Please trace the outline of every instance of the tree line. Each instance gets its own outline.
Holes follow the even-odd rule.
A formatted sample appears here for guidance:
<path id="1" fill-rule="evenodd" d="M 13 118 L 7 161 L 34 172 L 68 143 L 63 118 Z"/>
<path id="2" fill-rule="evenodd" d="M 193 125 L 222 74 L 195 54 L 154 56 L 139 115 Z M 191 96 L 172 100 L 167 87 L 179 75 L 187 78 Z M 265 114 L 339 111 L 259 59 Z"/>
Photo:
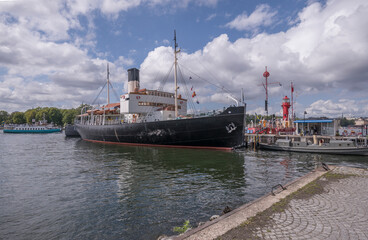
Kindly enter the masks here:
<path id="1" fill-rule="evenodd" d="M 81 109 L 85 107 L 89 108 L 90 106 L 86 104 L 81 104 L 78 108 L 66 109 L 61 109 L 53 107 L 40 107 L 29 109 L 24 112 L 14 111 L 16 112 L 9 113 L 3 110 L 0 110 L 0 125 L 9 124 L 32 124 L 33 120 L 37 122 L 43 121 L 44 117 L 48 123 L 52 123 L 59 126 L 64 126 L 67 124 L 73 124 L 75 117 L 81 113 Z"/>

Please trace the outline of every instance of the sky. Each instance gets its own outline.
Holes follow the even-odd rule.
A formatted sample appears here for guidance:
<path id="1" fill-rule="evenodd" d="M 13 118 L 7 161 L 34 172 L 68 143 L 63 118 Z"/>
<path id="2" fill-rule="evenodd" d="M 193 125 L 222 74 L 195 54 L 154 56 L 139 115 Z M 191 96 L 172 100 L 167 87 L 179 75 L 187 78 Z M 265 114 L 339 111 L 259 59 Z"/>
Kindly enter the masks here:
<path id="1" fill-rule="evenodd" d="M 294 83 L 294 110 L 297 117 L 303 117 L 303 113 L 307 112 L 306 117 L 368 116 L 368 0 L 362 0 L 265 0 L 119 0 L 0 0 L 0 110 L 11 112 L 40 107 L 75 108 L 82 103 L 106 104 L 104 92 L 98 95 L 107 79 L 106 66 L 110 67 L 110 80 L 113 87 L 110 101 L 119 102 L 119 96 L 127 91 L 127 69 L 140 68 L 140 88 L 157 89 L 173 92 L 174 29 L 180 51 L 178 55 L 179 69 L 179 93 L 193 102 L 196 111 L 208 111 L 237 103 L 232 98 L 240 99 L 243 88 L 248 114 L 264 114 L 265 91 L 263 74 L 266 66 L 269 73 L 269 114 L 282 115 L 282 97 L 291 95 L 290 84 Z M 191 98 L 192 91 L 196 92 L 197 97 Z"/>

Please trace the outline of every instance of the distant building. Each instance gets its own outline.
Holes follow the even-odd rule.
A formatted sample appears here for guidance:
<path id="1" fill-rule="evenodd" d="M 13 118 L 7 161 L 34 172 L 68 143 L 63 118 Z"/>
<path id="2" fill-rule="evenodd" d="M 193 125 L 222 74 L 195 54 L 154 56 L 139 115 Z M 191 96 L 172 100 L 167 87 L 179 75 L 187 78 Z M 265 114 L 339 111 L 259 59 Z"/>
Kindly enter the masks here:
<path id="1" fill-rule="evenodd" d="M 368 120 L 363 118 L 359 118 L 355 120 L 355 125 L 357 126 L 361 126 L 368 125 Z"/>

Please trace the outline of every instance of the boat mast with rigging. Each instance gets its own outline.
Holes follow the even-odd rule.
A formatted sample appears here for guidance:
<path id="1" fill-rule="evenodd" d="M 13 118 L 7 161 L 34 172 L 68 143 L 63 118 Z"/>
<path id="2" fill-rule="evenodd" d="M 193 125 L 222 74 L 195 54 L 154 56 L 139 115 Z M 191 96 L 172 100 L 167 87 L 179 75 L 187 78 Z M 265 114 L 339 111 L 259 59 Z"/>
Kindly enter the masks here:
<path id="1" fill-rule="evenodd" d="M 176 41 L 176 30 L 174 30 L 174 62 L 175 72 L 174 70 L 175 87 L 175 118 L 179 117 L 178 116 L 178 96 L 177 92 L 178 88 L 177 81 L 177 53 L 181 52 L 180 51 L 180 49 L 177 50 L 178 45 Z"/>

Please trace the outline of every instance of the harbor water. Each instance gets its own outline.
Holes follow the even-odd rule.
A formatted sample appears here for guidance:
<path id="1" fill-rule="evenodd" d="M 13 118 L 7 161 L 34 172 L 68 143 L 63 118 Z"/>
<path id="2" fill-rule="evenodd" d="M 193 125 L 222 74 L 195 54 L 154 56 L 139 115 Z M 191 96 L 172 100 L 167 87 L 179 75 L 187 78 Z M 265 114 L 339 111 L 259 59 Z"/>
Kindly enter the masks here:
<path id="1" fill-rule="evenodd" d="M 329 164 L 368 168 L 368 157 L 352 156 L 344 156 L 244 150 L 232 152 L 167 148 L 133 147 L 85 142 L 78 138 L 66 138 L 62 133 L 48 134 L 5 134 L 0 131 L 0 239 L 155 239 L 162 234 L 173 235 L 172 227 L 181 226 L 186 219 L 194 226 L 209 219 L 213 215 L 219 215 L 226 206 L 233 209 L 270 192 L 272 187 L 278 184 L 285 184 L 309 172 L 322 162 Z"/>

